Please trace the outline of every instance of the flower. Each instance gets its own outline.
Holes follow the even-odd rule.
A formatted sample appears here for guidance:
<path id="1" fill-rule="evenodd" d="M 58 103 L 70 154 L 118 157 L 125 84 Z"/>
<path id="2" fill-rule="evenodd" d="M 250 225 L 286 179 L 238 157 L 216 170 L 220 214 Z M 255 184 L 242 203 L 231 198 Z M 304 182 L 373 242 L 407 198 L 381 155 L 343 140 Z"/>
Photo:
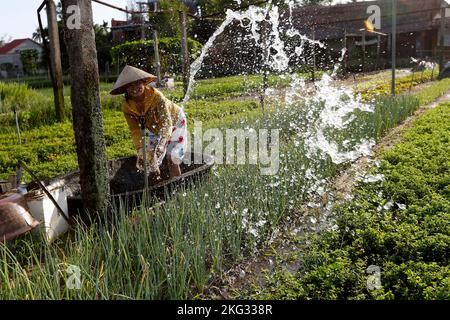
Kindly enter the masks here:
<path id="1" fill-rule="evenodd" d="M 178 141 L 178 143 L 182 143 L 184 139 L 183 136 L 179 136 Z"/>

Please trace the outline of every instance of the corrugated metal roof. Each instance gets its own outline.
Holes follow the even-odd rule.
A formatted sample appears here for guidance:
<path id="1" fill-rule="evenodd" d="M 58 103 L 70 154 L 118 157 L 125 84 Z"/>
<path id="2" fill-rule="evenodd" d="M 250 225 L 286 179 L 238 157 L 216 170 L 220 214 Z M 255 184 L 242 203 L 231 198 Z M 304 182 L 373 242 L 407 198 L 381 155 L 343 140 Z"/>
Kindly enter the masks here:
<path id="1" fill-rule="evenodd" d="M 381 10 L 381 30 L 376 30 L 386 33 L 390 33 L 392 25 L 392 0 L 379 0 L 377 1 L 367 1 L 330 6 L 309 6 L 294 9 L 292 13 L 292 20 L 294 27 L 305 34 L 310 34 L 313 26 L 316 28 L 316 39 L 327 39 L 340 38 L 344 36 L 344 29 L 349 33 L 360 33 L 359 30 L 363 28 L 363 23 L 370 15 L 367 11 L 368 7 L 372 5 L 378 5 Z M 443 0 L 398 0 L 397 28 L 399 33 L 404 33 L 421 31 L 435 29 L 437 24 L 434 20 L 439 13 Z"/>

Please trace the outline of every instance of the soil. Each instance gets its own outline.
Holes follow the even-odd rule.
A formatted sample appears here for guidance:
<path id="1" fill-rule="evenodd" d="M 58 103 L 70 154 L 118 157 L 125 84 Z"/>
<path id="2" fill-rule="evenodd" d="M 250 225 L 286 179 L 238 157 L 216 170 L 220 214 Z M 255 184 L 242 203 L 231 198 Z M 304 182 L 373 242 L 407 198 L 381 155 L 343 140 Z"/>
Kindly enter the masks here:
<path id="1" fill-rule="evenodd" d="M 434 108 L 444 102 L 450 101 L 450 90 L 448 92 L 431 104 L 422 107 L 392 130 L 372 149 L 372 156 L 361 157 L 340 173 L 333 182 L 329 192 L 324 195 L 321 199 L 317 199 L 318 207 L 305 206 L 300 210 L 289 213 L 289 221 L 285 221 L 285 227 L 273 243 L 250 261 L 245 261 L 227 271 L 214 281 L 205 292 L 205 297 L 216 299 L 232 299 L 236 297 L 241 298 L 240 294 L 255 284 L 262 287 L 266 286 L 265 274 L 269 274 L 277 267 L 281 266 L 294 273 L 301 268 L 301 263 L 297 256 L 301 253 L 302 244 L 296 240 L 297 237 L 309 232 L 317 232 L 321 228 L 316 224 L 321 215 L 325 214 L 330 205 L 345 201 L 351 193 L 357 179 L 375 163 L 374 159 L 381 151 L 389 149 L 401 141 L 403 132 L 412 126 L 413 121 L 430 109 Z M 430 84 L 424 84 L 414 90 L 419 90 Z"/>

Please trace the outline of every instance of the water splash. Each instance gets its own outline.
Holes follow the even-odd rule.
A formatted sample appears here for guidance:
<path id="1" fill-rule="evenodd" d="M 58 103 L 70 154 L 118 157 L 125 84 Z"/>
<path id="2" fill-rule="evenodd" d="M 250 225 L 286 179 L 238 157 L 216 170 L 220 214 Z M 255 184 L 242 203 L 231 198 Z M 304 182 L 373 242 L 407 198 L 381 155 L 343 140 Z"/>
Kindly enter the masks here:
<path id="1" fill-rule="evenodd" d="M 229 9 L 227 10 L 225 19 L 220 26 L 207 41 L 202 50 L 198 58 L 191 64 L 188 88 L 182 103 L 184 105 L 189 101 L 191 93 L 195 85 L 195 79 L 202 66 L 204 60 L 217 39 L 232 22 L 238 21 L 243 28 L 247 29 L 249 33 L 246 38 L 249 41 L 253 41 L 256 46 L 260 46 L 267 52 L 277 52 L 273 55 L 267 55 L 264 64 L 272 70 L 279 72 L 285 72 L 288 68 L 291 59 L 286 52 L 284 43 L 281 39 L 280 34 L 282 32 L 279 27 L 280 20 L 279 7 L 274 5 L 270 0 L 266 8 L 251 6 L 245 11 L 237 12 Z M 298 37 L 301 39 L 302 43 L 307 42 L 318 45 L 321 49 L 325 47 L 324 43 L 310 39 L 291 26 L 287 33 L 291 38 Z M 266 40 L 261 42 L 262 22 L 270 26 L 270 32 Z M 293 7 L 297 6 L 303 2 L 292 2 L 288 2 L 291 14 Z M 303 50 L 299 50 L 296 55 L 301 56 Z"/>
<path id="2" fill-rule="evenodd" d="M 301 191 L 311 195 L 315 194 L 320 196 L 325 193 L 327 182 L 320 170 L 320 164 L 325 159 L 329 159 L 336 165 L 357 160 L 359 157 L 371 154 L 371 150 L 375 143 L 374 139 L 362 139 L 349 135 L 345 141 L 339 141 L 328 132 L 333 131 L 344 131 L 356 118 L 355 112 L 363 112 L 370 113 L 374 111 L 374 107 L 364 102 L 361 95 L 356 94 L 352 88 L 336 85 L 335 80 L 346 54 L 346 49 L 342 48 L 340 55 L 331 72 L 323 75 L 319 81 L 314 84 L 309 83 L 302 77 L 289 71 L 293 59 L 304 58 L 306 44 L 313 44 L 321 48 L 326 48 L 325 44 L 318 40 L 312 40 L 295 28 L 293 21 L 294 8 L 301 6 L 303 1 L 286 0 L 285 4 L 288 12 L 288 28 L 281 27 L 281 8 L 270 1 L 265 8 L 250 6 L 247 10 L 240 12 L 228 10 L 224 21 L 211 37 L 203 48 L 200 55 L 191 66 L 188 90 L 182 104 L 188 103 L 190 95 L 195 85 L 195 78 L 201 69 L 204 60 L 220 35 L 235 21 L 248 32 L 244 39 L 259 47 L 262 51 L 267 53 L 263 61 L 264 66 L 279 74 L 284 74 L 291 79 L 284 95 L 284 102 L 281 98 L 273 102 L 278 105 L 277 116 L 280 122 L 287 121 L 291 130 L 296 133 L 295 147 L 303 148 L 304 153 L 309 160 L 309 167 L 305 169 L 303 178 L 306 182 Z M 286 35 L 290 40 L 295 39 L 301 41 L 292 54 L 288 54 L 286 43 L 282 40 Z M 274 179 L 272 186 L 279 184 L 280 180 Z"/>

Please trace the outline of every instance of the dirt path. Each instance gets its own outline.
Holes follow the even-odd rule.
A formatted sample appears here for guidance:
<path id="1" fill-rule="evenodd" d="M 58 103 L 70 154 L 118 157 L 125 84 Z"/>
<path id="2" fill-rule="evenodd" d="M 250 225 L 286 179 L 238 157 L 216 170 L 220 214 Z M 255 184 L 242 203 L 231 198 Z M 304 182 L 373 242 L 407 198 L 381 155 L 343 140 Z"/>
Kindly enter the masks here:
<path id="1" fill-rule="evenodd" d="M 401 141 L 403 132 L 412 126 L 413 121 L 430 109 L 434 108 L 444 102 L 450 101 L 450 90 L 434 102 L 420 108 L 404 121 L 390 131 L 372 150 L 372 156 L 361 157 L 336 177 L 329 192 L 324 195 L 318 208 L 310 208 L 305 205 L 301 210 L 291 212 L 289 221 L 287 221 L 284 230 L 272 244 L 258 256 L 250 261 L 246 261 L 229 270 L 206 290 L 207 298 L 224 299 L 232 299 L 247 289 L 253 284 L 257 284 L 262 287 L 266 286 L 265 273 L 269 273 L 277 267 L 281 266 L 292 272 L 298 271 L 301 266 L 300 259 L 292 259 L 297 253 L 301 252 L 302 244 L 297 242 L 295 238 L 306 233 L 317 231 L 318 227 L 316 222 L 323 213 L 328 210 L 330 204 L 337 204 L 345 201 L 361 175 L 369 170 L 375 163 L 374 158 L 383 150 L 389 149 Z"/>

